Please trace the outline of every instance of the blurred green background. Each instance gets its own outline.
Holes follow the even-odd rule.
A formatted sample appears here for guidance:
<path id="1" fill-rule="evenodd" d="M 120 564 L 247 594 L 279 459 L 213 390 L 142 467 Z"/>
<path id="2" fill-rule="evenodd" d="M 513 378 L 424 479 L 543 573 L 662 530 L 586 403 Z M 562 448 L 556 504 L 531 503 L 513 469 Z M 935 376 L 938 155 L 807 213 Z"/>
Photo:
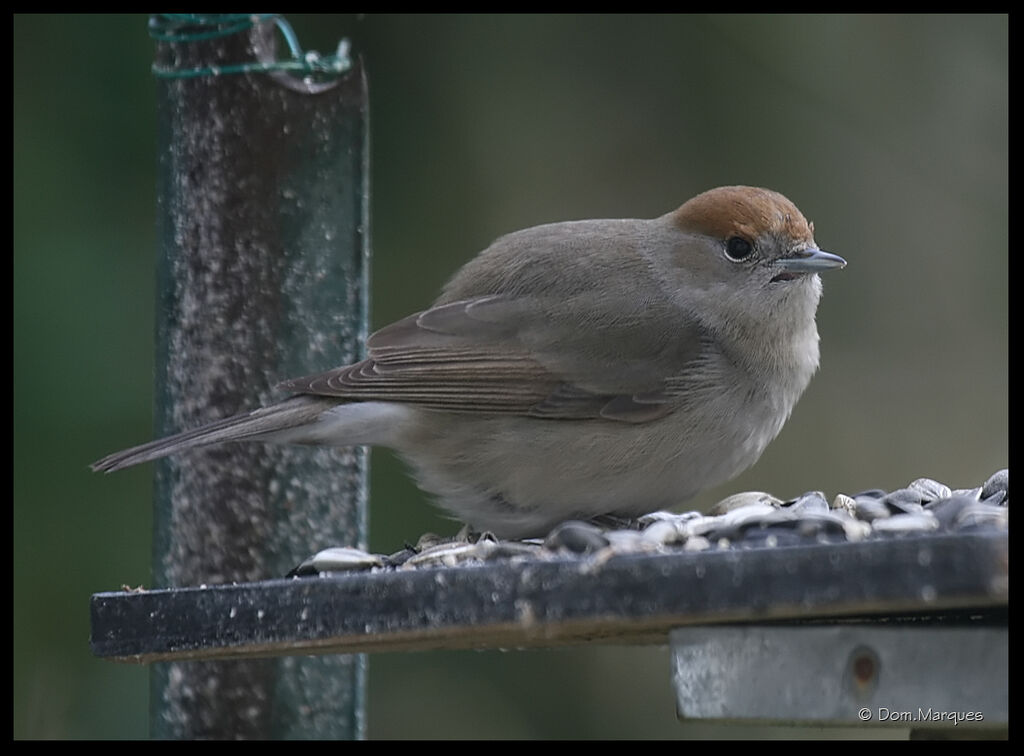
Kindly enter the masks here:
<path id="1" fill-rule="evenodd" d="M 744 182 L 786 193 L 816 225 L 818 243 L 848 259 L 848 269 L 827 276 L 820 317 L 822 368 L 781 436 L 747 474 L 694 503 L 704 506 L 730 492 L 755 488 L 788 497 L 813 488 L 834 492 L 898 487 L 922 475 L 969 487 L 1008 463 L 1008 19 L 1002 16 L 350 16 L 289 16 L 304 47 L 330 53 L 345 35 L 367 62 L 372 110 L 373 325 L 379 326 L 427 305 L 453 270 L 503 232 L 551 221 L 596 217 L 654 217 L 712 186 Z M 94 660 L 88 650 L 89 594 L 149 582 L 151 466 L 111 476 L 92 475 L 86 464 L 112 450 L 150 438 L 155 234 L 155 91 L 146 16 L 53 16 L 14 16 L 14 733 L 16 737 L 118 738 L 147 736 L 148 669 Z M 372 737 L 671 737 L 743 732 L 676 723 L 666 648 L 585 647 L 522 652 L 383 654 L 370 660 L 368 734 Z M 388 454 L 376 452 L 372 473 L 371 548 L 388 553 L 425 531 L 452 532 L 458 527 L 427 506 Z"/>

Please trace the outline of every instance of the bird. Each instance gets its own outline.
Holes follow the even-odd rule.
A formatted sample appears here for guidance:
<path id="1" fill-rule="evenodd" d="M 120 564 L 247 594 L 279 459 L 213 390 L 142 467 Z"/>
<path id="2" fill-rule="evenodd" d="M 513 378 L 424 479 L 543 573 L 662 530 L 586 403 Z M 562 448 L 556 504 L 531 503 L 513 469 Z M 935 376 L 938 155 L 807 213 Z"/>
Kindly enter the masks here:
<path id="1" fill-rule="evenodd" d="M 365 360 L 280 383 L 290 395 L 279 402 L 109 455 L 91 465 L 93 470 L 110 472 L 201 446 L 242 441 L 392 448 L 407 463 L 417 483 L 437 504 L 473 529 L 505 538 L 541 537 L 566 519 L 632 518 L 683 503 L 751 467 L 783 427 L 819 365 L 819 338 L 815 317 L 822 290 L 819 272 L 845 267 L 846 260 L 817 246 L 812 225 L 788 198 L 772 190 L 747 186 L 723 186 L 698 194 L 673 211 L 652 219 L 580 220 L 539 225 L 502 236 L 463 266 L 448 282 L 432 306 L 382 328 L 369 336 Z"/>

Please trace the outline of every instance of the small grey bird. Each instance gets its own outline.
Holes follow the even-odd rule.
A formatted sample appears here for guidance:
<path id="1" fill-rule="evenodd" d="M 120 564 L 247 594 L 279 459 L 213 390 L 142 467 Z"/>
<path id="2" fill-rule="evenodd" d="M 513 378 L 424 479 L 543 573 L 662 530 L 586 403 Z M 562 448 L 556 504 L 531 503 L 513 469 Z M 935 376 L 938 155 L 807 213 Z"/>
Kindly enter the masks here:
<path id="1" fill-rule="evenodd" d="M 815 314 L 822 290 L 818 272 L 845 266 L 844 259 L 816 248 L 812 226 L 789 199 L 766 189 L 730 185 L 700 194 L 674 211 L 653 220 L 589 220 L 541 225 L 501 237 L 455 274 L 434 306 L 379 330 L 368 340 L 368 357 L 361 362 L 281 384 L 295 395 L 278 403 L 110 455 L 92 465 L 94 470 L 113 471 L 203 445 L 242 441 L 331 445 L 381 445 L 393 448 L 412 467 L 419 485 L 468 525 L 506 537 L 536 536 L 568 518 L 631 517 L 676 505 L 750 467 L 780 431 L 818 366 L 819 352 Z"/>

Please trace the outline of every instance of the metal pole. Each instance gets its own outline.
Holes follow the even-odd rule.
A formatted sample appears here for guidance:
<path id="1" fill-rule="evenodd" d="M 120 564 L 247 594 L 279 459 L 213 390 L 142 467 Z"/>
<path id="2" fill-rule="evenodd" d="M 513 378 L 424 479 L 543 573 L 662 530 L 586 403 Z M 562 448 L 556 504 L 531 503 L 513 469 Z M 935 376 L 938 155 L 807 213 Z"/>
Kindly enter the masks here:
<path id="1" fill-rule="evenodd" d="M 368 301 L 368 137 L 366 83 L 358 63 L 336 76 L 304 82 L 285 72 L 235 72 L 240 61 L 276 60 L 274 23 L 264 20 L 239 30 L 219 17 L 204 16 L 173 25 L 173 33 L 158 35 L 155 71 L 159 77 L 159 239 L 156 385 L 156 431 L 169 433 L 282 397 L 272 387 L 282 379 L 350 362 L 360 355 L 366 336 Z M 362 449 L 336 451 L 237 443 L 164 461 L 157 466 L 153 577 L 158 588 L 277 578 L 308 555 L 330 545 L 364 545 L 366 536 L 367 453 Z M 241 661 L 156 664 L 151 677 L 152 735 L 159 738 L 354 738 L 362 735 L 366 664 L 363 656 L 323 656 Z"/>

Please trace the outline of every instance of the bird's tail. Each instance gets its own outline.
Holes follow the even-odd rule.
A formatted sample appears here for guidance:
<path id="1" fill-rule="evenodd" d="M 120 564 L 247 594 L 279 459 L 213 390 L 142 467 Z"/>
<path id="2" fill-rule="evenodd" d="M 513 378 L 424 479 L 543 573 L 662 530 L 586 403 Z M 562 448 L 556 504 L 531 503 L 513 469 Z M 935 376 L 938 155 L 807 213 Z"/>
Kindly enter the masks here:
<path id="1" fill-rule="evenodd" d="M 250 412 L 222 419 L 203 426 L 108 455 L 90 465 L 93 471 L 111 472 L 167 456 L 196 447 L 233 441 L 254 440 L 289 440 L 302 441 L 287 431 L 316 423 L 326 410 L 336 406 L 339 400 L 308 396 L 296 396 L 276 404 Z"/>

